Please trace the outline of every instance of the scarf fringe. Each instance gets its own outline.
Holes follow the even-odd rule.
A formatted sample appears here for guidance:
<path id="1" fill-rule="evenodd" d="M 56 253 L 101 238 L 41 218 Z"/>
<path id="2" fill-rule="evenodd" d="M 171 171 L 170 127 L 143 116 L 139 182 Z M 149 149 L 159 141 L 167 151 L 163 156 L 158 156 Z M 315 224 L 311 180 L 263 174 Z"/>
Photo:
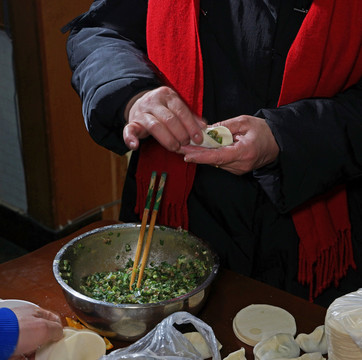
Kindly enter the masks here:
<path id="1" fill-rule="evenodd" d="M 157 217 L 157 222 L 159 225 L 163 225 L 176 228 L 180 227 L 187 230 L 188 226 L 187 205 L 182 206 L 179 204 L 168 202 L 166 203 L 161 203 Z M 137 200 L 136 202 L 135 213 L 139 214 L 140 221 L 142 220 L 143 212 L 146 202 L 149 183 L 149 179 L 143 178 L 145 177 L 138 176 L 137 183 L 139 187 L 137 191 Z M 154 200 L 156 191 L 151 202 L 151 206 L 150 210 L 152 210 L 154 204 Z M 158 179 L 155 185 L 155 189 L 157 189 L 158 183 Z"/>
<path id="2" fill-rule="evenodd" d="M 299 250 L 300 255 L 299 260 L 299 264 L 298 281 L 304 285 L 309 285 L 309 301 L 313 303 L 313 299 L 319 295 L 329 286 L 334 282 L 334 286 L 337 287 L 341 278 L 345 276 L 349 267 L 356 270 L 356 265 L 354 261 L 352 244 L 350 230 L 339 231 L 337 236 L 334 240 L 334 245 L 320 252 L 317 258 L 314 260 L 309 259 L 305 248 L 300 243 Z"/>
<path id="3" fill-rule="evenodd" d="M 183 208 L 176 204 L 172 204 L 170 203 L 165 207 L 163 207 L 161 213 L 160 211 L 158 222 L 163 225 L 165 225 L 176 228 L 180 227 L 183 229 L 188 229 L 188 222 L 187 209 Z M 180 224 L 180 220 L 181 218 L 181 222 Z"/>

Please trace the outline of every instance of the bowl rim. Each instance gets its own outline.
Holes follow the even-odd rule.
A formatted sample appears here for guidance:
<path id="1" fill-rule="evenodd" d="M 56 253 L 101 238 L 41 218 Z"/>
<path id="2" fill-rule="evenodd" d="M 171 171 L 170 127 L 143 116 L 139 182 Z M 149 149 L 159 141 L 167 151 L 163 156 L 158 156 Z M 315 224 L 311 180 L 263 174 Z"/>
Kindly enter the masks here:
<path id="1" fill-rule="evenodd" d="M 58 284 L 61 286 L 62 290 L 67 292 L 77 299 L 85 300 L 95 305 L 100 305 L 112 308 L 118 308 L 137 309 L 157 307 L 179 302 L 191 297 L 208 287 L 212 282 L 218 273 L 220 266 L 220 261 L 219 257 L 210 244 L 186 230 L 162 225 L 155 225 L 155 229 L 161 229 L 163 228 L 174 231 L 186 232 L 194 238 L 195 238 L 208 248 L 212 256 L 214 263 L 208 277 L 197 287 L 188 293 L 175 298 L 154 303 L 138 304 L 117 304 L 91 298 L 77 291 L 67 284 L 64 281 L 60 274 L 58 267 L 61 257 L 68 248 L 78 241 L 86 237 L 88 237 L 94 234 L 112 229 L 122 228 L 140 228 L 142 224 L 136 223 L 121 223 L 119 224 L 107 225 L 90 230 L 75 237 L 61 247 L 54 258 L 52 267 L 54 276 Z"/>

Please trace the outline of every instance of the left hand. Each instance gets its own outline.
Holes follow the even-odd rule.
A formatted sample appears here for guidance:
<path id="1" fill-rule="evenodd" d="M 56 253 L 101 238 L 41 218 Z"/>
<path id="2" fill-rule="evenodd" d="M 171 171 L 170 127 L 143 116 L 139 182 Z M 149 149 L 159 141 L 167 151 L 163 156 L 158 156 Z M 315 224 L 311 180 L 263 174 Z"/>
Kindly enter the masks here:
<path id="1" fill-rule="evenodd" d="M 47 343 L 60 340 L 63 336 L 63 328 L 59 316 L 52 312 L 39 307 L 36 307 L 32 305 L 26 305 L 14 308 L 13 310 L 18 319 L 19 327 L 19 337 L 17 346 L 11 359 L 25 359 L 21 354 L 33 354 L 39 346 L 41 346 Z"/>
<path id="2" fill-rule="evenodd" d="M 207 164 L 218 167 L 237 175 L 241 175 L 268 164 L 274 161 L 277 157 L 279 153 L 279 147 L 269 127 L 264 119 L 246 115 L 242 115 L 237 117 L 223 121 L 212 126 L 222 125 L 227 127 L 233 135 L 234 143 L 229 146 L 213 149 L 209 149 L 197 146 L 182 146 L 179 152 L 185 155 L 183 160 L 190 162 L 201 164 Z"/>

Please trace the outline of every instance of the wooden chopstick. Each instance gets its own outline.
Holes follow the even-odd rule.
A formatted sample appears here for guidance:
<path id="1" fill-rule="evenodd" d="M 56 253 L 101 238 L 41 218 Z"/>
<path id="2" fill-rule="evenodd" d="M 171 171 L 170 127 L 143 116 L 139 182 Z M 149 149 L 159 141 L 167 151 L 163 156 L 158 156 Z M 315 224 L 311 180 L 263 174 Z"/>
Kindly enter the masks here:
<path id="1" fill-rule="evenodd" d="M 161 200 L 166 179 L 167 175 L 167 173 L 163 172 L 165 173 L 162 173 L 158 187 L 158 190 L 156 195 L 155 204 L 153 208 L 149 227 L 145 246 L 141 263 L 140 271 L 139 272 L 137 284 L 137 288 L 139 288 L 141 283 L 144 271 L 149 253 L 152 237 L 154 228 L 159 207 Z"/>
<path id="2" fill-rule="evenodd" d="M 132 290 L 132 286 L 134 282 L 136 274 L 142 248 L 145 231 L 149 213 L 149 211 L 152 199 L 157 174 L 155 170 L 151 175 L 148 191 L 146 200 L 146 204 L 144 209 L 138 241 L 136 251 L 133 267 L 131 277 L 129 289 Z"/>

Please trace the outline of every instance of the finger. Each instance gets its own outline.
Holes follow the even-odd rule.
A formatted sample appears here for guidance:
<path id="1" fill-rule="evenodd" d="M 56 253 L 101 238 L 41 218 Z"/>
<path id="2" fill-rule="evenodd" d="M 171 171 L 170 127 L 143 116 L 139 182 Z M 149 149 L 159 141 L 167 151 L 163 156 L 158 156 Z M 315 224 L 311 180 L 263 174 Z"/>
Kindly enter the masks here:
<path id="1" fill-rule="evenodd" d="M 135 129 L 139 128 L 144 130 L 146 134 L 151 135 L 164 147 L 168 150 L 174 152 L 178 150 L 180 146 L 180 142 L 178 140 L 173 134 L 168 127 L 152 114 L 148 113 L 146 114 L 142 114 L 142 124 L 140 124 L 138 120 L 134 120 L 129 126 L 133 126 Z"/>
<path id="2" fill-rule="evenodd" d="M 233 151 L 227 148 L 208 149 L 202 148 L 199 150 L 196 149 L 192 150 L 190 145 L 189 147 L 183 147 L 184 155 L 185 153 L 184 160 L 185 162 L 189 162 L 201 164 L 206 164 L 216 166 L 214 165 L 222 166 L 229 163 L 229 162 L 233 161 L 234 156 L 235 156 Z"/>
<path id="3" fill-rule="evenodd" d="M 199 125 L 201 129 L 206 129 L 207 125 L 207 120 L 203 118 L 199 117 L 196 115 L 194 115 L 195 118 Z"/>
<path id="4" fill-rule="evenodd" d="M 36 312 L 35 317 L 37 317 L 42 318 L 47 320 L 56 322 L 60 324 L 61 324 L 61 321 L 59 316 L 55 313 L 51 311 L 42 308 L 38 308 L 40 309 L 37 309 L 37 314 Z"/>
<path id="5" fill-rule="evenodd" d="M 201 143 L 203 137 L 201 129 L 206 126 L 202 123 L 200 124 L 201 119 L 191 111 L 187 105 L 178 97 L 170 97 L 165 99 L 167 103 L 166 105 L 169 110 L 173 113 L 182 124 L 189 138 L 197 144 Z M 181 144 L 185 145 L 184 140 Z"/>
<path id="6" fill-rule="evenodd" d="M 190 141 L 190 136 L 185 126 L 184 127 L 183 119 L 178 117 L 176 113 L 172 112 L 167 106 L 158 107 L 152 110 L 152 114 L 170 133 L 175 140 L 181 145 L 187 145 Z M 157 137 L 157 132 L 155 128 L 155 134 Z"/>
<path id="7" fill-rule="evenodd" d="M 34 325 L 34 329 L 36 329 L 37 335 L 36 333 L 37 342 L 36 346 L 41 346 L 49 342 L 57 341 L 61 339 L 63 336 L 63 329 L 62 325 L 58 321 L 54 321 L 45 319 L 40 319 L 36 320 L 33 321 L 35 321 Z"/>
<path id="8" fill-rule="evenodd" d="M 218 125 L 228 127 L 232 134 L 244 134 L 250 129 L 250 125 L 252 122 L 253 116 L 243 115 L 237 117 L 226 120 L 214 125 L 214 127 Z"/>
<path id="9" fill-rule="evenodd" d="M 235 157 L 235 152 L 236 150 L 228 148 L 210 149 L 206 149 L 202 147 L 192 146 L 185 146 L 181 148 L 184 158 L 185 162 L 191 162 L 213 166 L 224 170 L 237 175 L 241 175 L 246 173 L 250 171 L 247 167 L 243 166 L 239 159 Z"/>
<path id="10" fill-rule="evenodd" d="M 194 145 L 187 145 L 181 146 L 179 150 L 178 149 L 178 153 L 185 155 L 188 154 L 196 153 L 202 151 L 207 151 L 208 149 L 202 146 L 197 145 L 192 144 Z"/>
<path id="11" fill-rule="evenodd" d="M 34 321 L 33 327 L 34 325 L 33 335 L 28 334 L 27 339 L 28 337 L 28 344 L 25 341 L 23 351 L 25 353 L 34 351 L 40 346 L 42 346 L 50 342 L 54 342 L 58 341 L 63 338 L 63 326 L 56 321 L 54 321 L 43 319 L 39 319 Z M 20 336 L 23 336 L 20 332 L 19 337 L 19 342 L 22 338 Z"/>
<path id="12" fill-rule="evenodd" d="M 61 324 L 56 321 L 54 321 L 43 319 L 43 320 L 38 322 L 37 327 L 39 330 L 39 344 L 40 346 L 45 344 L 49 342 L 56 341 L 60 340 L 63 336 L 63 328 Z"/>
<path id="13" fill-rule="evenodd" d="M 63 338 L 63 328 L 61 324 L 60 324 L 56 321 L 52 321 L 48 320 L 47 323 L 47 327 L 48 329 L 44 344 L 45 343 L 51 341 L 57 341 Z"/>
<path id="14" fill-rule="evenodd" d="M 142 130 L 139 125 L 139 124 L 135 123 L 131 123 L 127 125 L 126 125 L 123 130 L 123 138 L 127 147 L 131 150 L 136 150 L 139 146 L 139 138 L 141 138 Z"/>
<path id="15" fill-rule="evenodd" d="M 28 353 L 35 351 L 38 347 L 50 342 L 56 341 L 60 340 L 63 336 L 63 327 L 59 322 L 45 319 L 40 317 L 30 317 L 19 322 L 19 337 L 17 346 L 15 354 Z"/>
<path id="16" fill-rule="evenodd" d="M 137 104 L 137 109 L 134 109 L 133 115 L 137 116 L 139 114 L 143 115 L 147 113 L 151 114 L 163 124 L 180 144 L 188 144 L 191 138 L 196 143 L 201 143 L 202 139 L 202 135 L 201 128 L 205 127 L 205 124 L 200 125 L 200 118 L 193 113 L 181 98 L 178 93 L 171 88 L 166 86 L 163 86 L 148 93 L 143 97 L 143 101 Z M 132 117 L 132 121 L 136 120 Z M 138 121 L 142 121 L 141 117 Z"/>

